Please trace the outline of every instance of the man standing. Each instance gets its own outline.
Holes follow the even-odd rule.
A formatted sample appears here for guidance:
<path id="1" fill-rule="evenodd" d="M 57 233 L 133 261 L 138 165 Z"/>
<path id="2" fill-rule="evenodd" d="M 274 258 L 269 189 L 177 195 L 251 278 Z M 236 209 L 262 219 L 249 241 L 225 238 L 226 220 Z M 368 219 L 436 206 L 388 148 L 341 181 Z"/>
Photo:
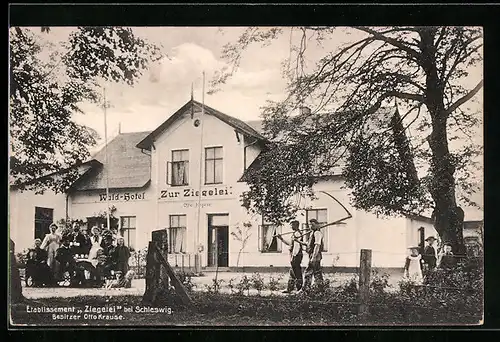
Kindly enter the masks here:
<path id="1" fill-rule="evenodd" d="M 78 222 L 73 223 L 73 239 L 71 243 L 71 251 L 74 255 L 78 255 L 80 258 L 80 255 L 84 254 L 85 248 L 86 248 L 85 244 L 87 243 L 87 240 L 81 231 L 80 226 Z"/>
<path id="2" fill-rule="evenodd" d="M 306 250 L 309 256 L 309 262 L 307 267 L 305 271 L 305 277 L 304 284 L 301 291 L 306 291 L 310 288 L 313 275 L 315 283 L 322 283 L 323 277 L 321 267 L 321 262 L 322 256 L 321 251 L 323 248 L 323 235 L 320 230 L 319 222 L 315 219 L 311 219 L 309 222 L 311 227 L 312 233 L 307 245 L 307 249 Z"/>
<path id="3" fill-rule="evenodd" d="M 295 287 L 298 292 L 302 287 L 303 282 L 302 275 L 301 263 L 303 258 L 302 245 L 307 245 L 299 240 L 303 237 L 299 231 L 299 222 L 296 220 L 290 222 L 293 231 L 292 236 L 290 243 L 284 240 L 282 236 L 280 235 L 277 236 L 282 242 L 290 247 L 290 260 L 291 266 L 287 289 L 282 293 L 291 293 Z"/>
<path id="4" fill-rule="evenodd" d="M 426 266 L 426 271 L 428 272 L 432 272 L 436 267 L 437 258 L 437 254 L 435 249 L 433 245 L 434 245 L 435 240 L 436 240 L 434 236 L 430 236 L 425 239 L 426 243 L 427 241 L 427 246 L 424 248 L 423 259 Z"/>

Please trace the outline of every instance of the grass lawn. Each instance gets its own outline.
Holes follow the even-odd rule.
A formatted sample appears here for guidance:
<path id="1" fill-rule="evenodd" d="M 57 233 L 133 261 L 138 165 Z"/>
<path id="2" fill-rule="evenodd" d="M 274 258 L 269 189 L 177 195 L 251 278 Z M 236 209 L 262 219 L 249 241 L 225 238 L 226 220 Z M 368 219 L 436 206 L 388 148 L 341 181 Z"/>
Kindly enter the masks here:
<path id="1" fill-rule="evenodd" d="M 127 313 L 118 308 L 128 307 L 135 309 L 136 306 L 141 308 L 145 307 L 141 304 L 142 296 L 117 296 L 112 298 L 99 296 L 82 296 L 69 298 L 43 298 L 36 300 L 28 299 L 26 303 L 13 305 L 11 311 L 12 323 L 17 325 L 58 326 L 64 325 L 93 326 L 114 326 L 118 325 L 131 326 L 163 325 L 168 326 L 193 326 L 206 325 L 210 326 L 225 325 L 253 325 L 257 326 L 280 325 L 309 325 L 315 322 L 311 319 L 291 321 L 285 320 L 277 323 L 276 319 L 252 317 L 248 315 L 226 313 L 213 310 L 200 310 L 203 312 L 196 312 L 182 308 L 177 309 L 168 305 L 159 308 L 165 308 L 165 313 Z M 90 309 L 89 305 L 95 308 L 102 307 L 116 307 L 116 315 L 122 315 L 122 319 L 114 319 L 110 317 L 101 317 L 96 313 L 87 313 L 91 318 L 85 318 L 85 311 Z M 34 308 L 75 308 L 75 313 L 37 313 Z M 79 319 L 74 319 L 64 315 L 80 316 Z M 314 324 L 329 325 L 325 322 L 317 322 Z M 106 313 L 102 315 L 115 315 L 114 313 Z M 55 315 L 59 315 L 61 319 L 55 319 Z"/>
<path id="2" fill-rule="evenodd" d="M 187 309 L 175 302 L 163 303 L 154 308 L 141 305 L 142 296 L 132 295 L 106 296 L 82 296 L 67 298 L 51 298 L 27 299 L 25 303 L 11 306 L 12 324 L 19 325 L 54 326 L 147 326 L 151 325 L 174 326 L 310 326 L 399 325 L 439 325 L 443 324 L 474 325 L 480 321 L 481 315 L 458 315 L 456 310 L 443 308 L 432 312 L 425 308 L 415 308 L 391 303 L 375 304 L 371 309 L 370 315 L 362 320 L 357 315 L 357 307 L 354 302 L 342 304 L 332 303 L 301 297 L 269 297 L 247 296 L 193 292 L 191 296 L 195 305 L 196 309 Z M 74 312 L 58 313 L 46 312 L 51 308 L 73 309 Z M 115 312 L 98 313 L 94 311 L 103 307 L 114 308 Z M 144 308 L 155 310 L 162 310 L 165 312 L 144 312 Z M 131 312 L 126 312 L 127 307 Z"/>

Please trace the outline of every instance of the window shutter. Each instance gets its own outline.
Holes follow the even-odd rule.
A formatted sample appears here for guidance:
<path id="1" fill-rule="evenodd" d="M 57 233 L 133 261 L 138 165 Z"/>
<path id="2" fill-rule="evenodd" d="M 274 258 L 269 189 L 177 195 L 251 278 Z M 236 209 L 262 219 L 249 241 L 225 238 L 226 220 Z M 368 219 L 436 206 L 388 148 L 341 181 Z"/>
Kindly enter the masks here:
<path id="1" fill-rule="evenodd" d="M 171 162 L 167 161 L 166 164 L 166 183 L 167 185 L 171 185 Z"/>

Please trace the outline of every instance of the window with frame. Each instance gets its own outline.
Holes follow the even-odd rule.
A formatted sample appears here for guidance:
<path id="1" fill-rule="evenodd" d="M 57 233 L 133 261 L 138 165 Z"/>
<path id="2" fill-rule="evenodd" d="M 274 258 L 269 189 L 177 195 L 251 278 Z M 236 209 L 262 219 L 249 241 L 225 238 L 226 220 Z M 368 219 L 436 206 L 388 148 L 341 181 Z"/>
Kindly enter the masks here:
<path id="1" fill-rule="evenodd" d="M 135 249 L 136 245 L 136 217 L 134 216 L 122 216 L 124 217 L 120 217 L 121 223 L 120 234 L 124 239 L 124 244 L 128 247 L 132 249 Z"/>
<path id="2" fill-rule="evenodd" d="M 266 253 L 281 253 L 282 249 L 282 242 L 278 239 L 276 235 L 281 234 L 281 226 L 276 225 L 270 222 L 263 218 L 262 223 L 259 227 L 259 248 L 261 252 Z"/>
<path id="3" fill-rule="evenodd" d="M 320 227 L 326 225 L 328 220 L 327 215 L 327 209 L 307 209 L 306 212 L 306 221 L 308 225 L 310 219 L 316 219 L 319 223 Z M 323 236 L 323 247 L 321 252 L 328 252 L 328 232 L 329 230 L 327 226 L 326 228 L 321 229 Z M 311 232 L 304 235 L 304 243 L 308 241 L 310 237 Z"/>
<path id="4" fill-rule="evenodd" d="M 100 230 L 107 229 L 107 218 L 105 217 L 88 217 L 86 218 L 87 222 L 87 228 L 88 232 L 91 232 L 92 227 L 97 226 Z M 119 226 L 119 219 L 114 217 L 110 217 L 110 225 L 111 229 L 115 229 L 117 230 Z"/>
<path id="5" fill-rule="evenodd" d="M 34 238 L 44 239 L 45 235 L 49 233 L 49 227 L 53 222 L 53 209 L 51 208 L 35 207 L 35 223 Z"/>
<path id="6" fill-rule="evenodd" d="M 223 184 L 223 147 L 209 147 L 205 149 L 205 185 L 214 184 Z"/>
<path id="7" fill-rule="evenodd" d="M 185 253 L 186 239 L 186 230 L 187 232 L 186 223 L 186 215 L 170 215 L 169 234 L 168 233 L 169 249 L 168 251 L 170 254 L 175 253 Z"/>
<path id="8" fill-rule="evenodd" d="M 174 186 L 182 186 L 189 185 L 189 149 L 184 149 L 182 150 L 176 150 L 172 151 L 172 161 L 170 166 L 171 174 L 169 177 L 167 165 L 167 184 Z"/>

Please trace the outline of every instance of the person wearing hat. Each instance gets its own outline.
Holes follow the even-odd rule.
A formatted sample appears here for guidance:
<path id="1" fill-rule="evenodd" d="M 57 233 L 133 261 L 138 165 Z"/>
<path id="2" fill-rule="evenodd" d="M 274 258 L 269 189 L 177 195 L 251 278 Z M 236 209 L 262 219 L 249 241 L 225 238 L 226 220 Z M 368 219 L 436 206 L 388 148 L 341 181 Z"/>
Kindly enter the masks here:
<path id="1" fill-rule="evenodd" d="M 440 269 L 449 270 L 455 267 L 455 257 L 452 251 L 452 244 L 446 241 L 443 245 L 443 250 L 441 254 L 440 254 L 438 258 L 437 267 Z"/>
<path id="2" fill-rule="evenodd" d="M 305 272 L 304 279 L 304 283 L 301 292 L 309 291 L 312 281 L 313 276 L 315 283 L 322 283 L 323 277 L 321 267 L 322 254 L 321 252 L 323 248 L 323 235 L 319 228 L 321 228 L 319 222 L 315 219 L 309 220 L 310 226 L 312 233 L 310 238 L 307 244 L 306 251 L 309 256 L 309 262 Z"/>
<path id="3" fill-rule="evenodd" d="M 303 258 L 302 245 L 307 245 L 301 241 L 300 242 L 302 236 L 299 230 L 299 221 L 295 220 L 290 222 L 292 230 L 293 230 L 292 237 L 290 242 L 285 241 L 281 235 L 277 235 L 277 238 L 281 240 L 285 244 L 289 246 L 290 256 L 290 260 L 291 268 L 289 274 L 289 278 L 287 288 L 283 293 L 288 293 L 292 292 L 295 288 L 298 292 L 302 287 L 303 281 L 301 263 Z"/>
<path id="4" fill-rule="evenodd" d="M 412 282 L 416 285 L 423 285 L 423 281 L 422 262 L 423 264 L 422 256 L 419 251 L 421 249 L 417 246 L 409 246 L 410 254 L 406 257 L 404 269 L 404 277 L 408 280 Z"/>
<path id="5" fill-rule="evenodd" d="M 424 240 L 428 243 L 427 244 L 424 249 L 423 257 L 424 263 L 426 267 L 426 271 L 430 272 L 434 270 L 436 268 L 437 260 L 437 255 L 436 251 L 434 247 L 434 244 L 436 240 L 434 236 L 429 236 Z"/>

